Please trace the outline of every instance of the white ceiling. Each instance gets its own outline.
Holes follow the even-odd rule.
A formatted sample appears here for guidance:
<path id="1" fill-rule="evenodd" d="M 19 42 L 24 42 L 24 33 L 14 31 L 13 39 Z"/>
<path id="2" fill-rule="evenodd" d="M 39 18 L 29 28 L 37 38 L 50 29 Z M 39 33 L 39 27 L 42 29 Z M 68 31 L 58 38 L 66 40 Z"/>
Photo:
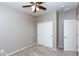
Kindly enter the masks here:
<path id="1" fill-rule="evenodd" d="M 27 5 L 31 3 L 27 2 L 0 2 L 1 5 L 9 6 L 9 7 L 17 9 L 29 14 L 35 16 L 45 14 L 53 12 L 51 11 L 61 10 L 63 8 L 60 6 L 64 6 L 64 8 L 71 8 L 71 9 L 75 8 L 78 4 L 78 2 L 46 2 L 42 4 L 40 4 L 44 6 L 48 9 L 46 11 L 40 10 L 34 14 L 31 9 L 31 7 L 26 8 L 22 8 L 23 5 Z"/>

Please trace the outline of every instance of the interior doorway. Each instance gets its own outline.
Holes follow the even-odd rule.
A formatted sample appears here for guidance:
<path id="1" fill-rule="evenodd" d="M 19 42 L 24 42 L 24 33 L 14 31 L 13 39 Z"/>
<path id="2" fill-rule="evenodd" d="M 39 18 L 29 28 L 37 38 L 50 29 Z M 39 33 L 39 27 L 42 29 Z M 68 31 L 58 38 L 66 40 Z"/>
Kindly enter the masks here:
<path id="1" fill-rule="evenodd" d="M 64 20 L 64 51 L 77 51 L 77 42 L 76 44 L 77 40 L 77 20 Z"/>

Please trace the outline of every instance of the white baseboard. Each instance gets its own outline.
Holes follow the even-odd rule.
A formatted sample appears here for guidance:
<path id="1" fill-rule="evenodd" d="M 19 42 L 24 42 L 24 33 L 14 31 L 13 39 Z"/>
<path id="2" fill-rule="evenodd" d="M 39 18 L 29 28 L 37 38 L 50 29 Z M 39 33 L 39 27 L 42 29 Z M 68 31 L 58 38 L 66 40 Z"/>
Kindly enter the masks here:
<path id="1" fill-rule="evenodd" d="M 58 49 L 52 48 L 49 49 L 56 51 Z M 39 44 L 37 45 L 41 45 L 42 44 Z M 45 46 L 45 47 L 50 48 L 46 46 Z M 43 46 L 45 45 L 42 45 Z"/>
<path id="2" fill-rule="evenodd" d="M 58 48 L 64 48 L 62 46 L 58 46 Z"/>
<path id="3" fill-rule="evenodd" d="M 79 53 L 78 51 L 78 55 L 79 57 Z"/>
<path id="4" fill-rule="evenodd" d="M 30 45 L 20 49 L 12 52 L 6 55 L 7 56 L 9 56 L 18 52 L 25 49 L 30 47 L 34 45 L 36 45 L 36 43 Z"/>

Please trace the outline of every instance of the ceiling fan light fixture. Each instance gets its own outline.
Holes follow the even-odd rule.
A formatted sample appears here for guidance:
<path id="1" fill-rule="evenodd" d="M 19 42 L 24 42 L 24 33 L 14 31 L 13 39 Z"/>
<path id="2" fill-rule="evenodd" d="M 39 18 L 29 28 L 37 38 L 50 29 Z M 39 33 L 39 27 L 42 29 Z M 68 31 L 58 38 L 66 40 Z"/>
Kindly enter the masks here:
<path id="1" fill-rule="evenodd" d="M 40 8 L 36 7 L 36 10 L 39 11 L 39 9 Z"/>
<path id="2" fill-rule="evenodd" d="M 27 7 L 31 7 L 33 12 L 35 13 L 41 9 L 42 10 L 46 10 L 48 9 L 40 5 L 41 4 L 44 2 L 29 2 L 32 4 L 30 5 L 21 6 L 24 8 Z"/>
<path id="3" fill-rule="evenodd" d="M 32 7 L 32 11 L 34 11 L 36 7 L 34 4 Z"/>

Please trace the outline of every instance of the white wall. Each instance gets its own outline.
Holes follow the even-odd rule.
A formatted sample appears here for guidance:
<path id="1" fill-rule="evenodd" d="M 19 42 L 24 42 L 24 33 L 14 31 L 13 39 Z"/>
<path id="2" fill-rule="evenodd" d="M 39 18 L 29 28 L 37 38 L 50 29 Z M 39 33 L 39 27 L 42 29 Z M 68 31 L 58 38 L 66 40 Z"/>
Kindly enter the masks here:
<path id="1" fill-rule="evenodd" d="M 19 11 L 18 10 L 3 6 L 0 5 L 0 49 L 3 49 L 4 50 L 3 54 L 6 55 L 12 52 L 22 48 L 31 44 L 36 43 L 36 26 L 34 18 L 35 19 L 34 17 L 23 13 Z"/>
<path id="2" fill-rule="evenodd" d="M 53 35 L 54 33 L 53 38 L 53 49 L 56 49 L 57 45 L 57 15 L 55 10 L 54 12 L 47 14 L 41 15 L 36 17 L 37 23 L 47 21 L 52 21 L 53 23 Z"/>

